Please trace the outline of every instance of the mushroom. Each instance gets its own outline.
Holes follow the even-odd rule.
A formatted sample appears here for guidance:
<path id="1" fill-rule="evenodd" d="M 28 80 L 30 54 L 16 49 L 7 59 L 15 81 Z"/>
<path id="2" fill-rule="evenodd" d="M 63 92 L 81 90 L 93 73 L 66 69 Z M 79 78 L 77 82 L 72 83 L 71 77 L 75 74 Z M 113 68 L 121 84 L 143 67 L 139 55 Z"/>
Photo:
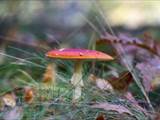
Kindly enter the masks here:
<path id="1" fill-rule="evenodd" d="M 84 60 L 103 60 L 105 61 L 112 60 L 114 59 L 110 56 L 102 52 L 94 50 L 82 49 L 70 48 L 66 48 L 64 49 L 52 50 L 47 53 L 46 56 L 51 58 L 60 59 L 64 59 L 75 60 L 74 71 L 74 72 L 71 79 L 71 83 L 75 88 L 74 94 L 73 96 L 73 100 L 78 100 L 80 98 L 81 94 L 81 88 L 84 86 L 82 78 L 82 65 Z"/>

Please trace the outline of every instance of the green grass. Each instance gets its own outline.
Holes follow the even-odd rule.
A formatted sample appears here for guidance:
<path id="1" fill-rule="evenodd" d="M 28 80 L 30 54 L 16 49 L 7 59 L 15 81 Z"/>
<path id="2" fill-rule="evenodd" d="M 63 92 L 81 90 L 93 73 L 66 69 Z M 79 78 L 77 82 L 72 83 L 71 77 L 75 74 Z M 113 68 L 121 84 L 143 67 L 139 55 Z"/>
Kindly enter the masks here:
<path id="1" fill-rule="evenodd" d="M 70 83 L 70 79 L 72 74 L 73 68 L 72 70 L 73 63 L 68 61 L 64 61 L 58 60 L 59 61 L 54 61 L 57 65 L 58 66 L 63 64 L 63 67 L 57 67 L 56 84 L 49 87 L 44 86 L 42 82 L 42 77 L 44 73 L 47 64 L 53 61 L 45 58 L 42 54 L 32 53 L 34 54 L 26 53 L 28 51 L 23 51 L 20 49 L 12 49 L 12 52 L 22 51 L 19 53 L 27 55 L 23 62 L 21 59 L 16 60 L 12 57 L 7 57 L 4 63 L 0 67 L 1 72 L 0 73 L 0 85 L 1 83 L 0 92 L 1 96 L 9 91 L 11 91 L 15 88 L 21 88 L 28 86 L 32 87 L 36 90 L 36 94 L 33 102 L 30 104 L 25 103 L 23 99 L 23 93 L 17 95 L 18 102 L 17 105 L 23 107 L 23 120 L 31 120 L 29 119 L 37 120 L 41 119 L 45 120 L 49 119 L 58 120 L 94 120 L 99 114 L 103 114 L 110 120 L 148 120 L 149 116 L 144 114 L 141 110 L 135 107 L 134 104 L 127 100 L 122 98 L 116 94 L 112 93 L 108 91 L 104 91 L 99 89 L 88 80 L 88 76 L 90 73 L 90 63 L 86 62 L 83 67 L 84 67 L 83 75 L 84 81 L 84 87 L 82 91 L 82 97 L 76 105 L 72 103 L 72 98 L 73 88 Z M 98 103 L 100 102 L 108 102 L 114 104 L 125 106 L 127 108 L 131 111 L 133 115 L 125 114 L 120 114 L 115 111 L 106 111 L 102 109 L 94 109 L 89 106 L 93 103 Z M 116 63 L 97 62 L 96 64 L 103 68 L 108 66 L 108 65 L 117 67 L 117 69 L 121 69 L 121 66 Z M 108 75 L 106 71 L 100 68 L 98 71 L 99 76 L 106 76 Z M 3 112 L 1 112 L 0 117 L 3 117 Z M 41 101 L 41 97 L 46 98 Z M 6 55 L 10 55 L 9 51 Z M 32 56 L 37 56 L 35 57 Z"/>

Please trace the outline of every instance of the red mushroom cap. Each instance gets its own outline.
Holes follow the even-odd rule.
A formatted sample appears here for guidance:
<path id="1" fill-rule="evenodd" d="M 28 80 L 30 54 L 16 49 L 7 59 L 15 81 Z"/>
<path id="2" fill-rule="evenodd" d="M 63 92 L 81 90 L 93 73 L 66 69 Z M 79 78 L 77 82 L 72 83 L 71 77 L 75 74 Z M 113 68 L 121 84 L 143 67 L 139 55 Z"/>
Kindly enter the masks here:
<path id="1" fill-rule="evenodd" d="M 94 50 L 82 49 L 70 48 L 66 48 L 64 49 L 52 50 L 48 52 L 47 52 L 46 56 L 52 58 L 67 59 L 71 59 L 75 60 L 73 59 L 84 60 L 92 59 L 101 60 L 112 60 L 114 59 L 110 56 L 102 52 Z"/>

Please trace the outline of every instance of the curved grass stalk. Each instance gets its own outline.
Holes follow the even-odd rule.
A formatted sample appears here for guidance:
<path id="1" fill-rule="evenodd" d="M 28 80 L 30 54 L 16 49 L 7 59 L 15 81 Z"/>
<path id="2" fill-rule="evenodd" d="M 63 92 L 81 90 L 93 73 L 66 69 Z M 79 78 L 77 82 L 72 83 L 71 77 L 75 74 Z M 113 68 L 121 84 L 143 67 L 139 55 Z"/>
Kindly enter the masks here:
<path id="1" fill-rule="evenodd" d="M 45 67 L 36 63 L 30 61 L 20 58 L 7 54 L 4 53 L 0 51 L 0 55 L 4 55 L 4 56 L 18 60 L 20 60 L 20 61 L 28 63 L 33 65 L 37 67 L 45 69 Z"/>
<path id="2" fill-rule="evenodd" d="M 24 75 L 30 80 L 32 80 L 30 81 L 36 85 L 38 85 L 38 83 L 26 72 L 22 70 L 18 69 L 18 71 L 22 73 Z"/>

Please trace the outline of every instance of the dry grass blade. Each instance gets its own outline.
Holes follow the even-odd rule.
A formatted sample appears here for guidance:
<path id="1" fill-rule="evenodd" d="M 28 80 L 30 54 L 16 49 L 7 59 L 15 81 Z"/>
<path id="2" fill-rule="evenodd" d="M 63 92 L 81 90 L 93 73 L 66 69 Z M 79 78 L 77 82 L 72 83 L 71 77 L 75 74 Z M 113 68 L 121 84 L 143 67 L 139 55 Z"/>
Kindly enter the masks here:
<path id="1" fill-rule="evenodd" d="M 123 106 L 119 105 L 116 105 L 105 102 L 106 103 L 100 103 L 90 106 L 93 108 L 98 108 L 103 109 L 107 111 L 111 111 L 109 110 L 114 111 L 115 111 L 119 113 L 120 114 L 126 113 L 132 115 L 133 115 L 128 109 Z"/>

